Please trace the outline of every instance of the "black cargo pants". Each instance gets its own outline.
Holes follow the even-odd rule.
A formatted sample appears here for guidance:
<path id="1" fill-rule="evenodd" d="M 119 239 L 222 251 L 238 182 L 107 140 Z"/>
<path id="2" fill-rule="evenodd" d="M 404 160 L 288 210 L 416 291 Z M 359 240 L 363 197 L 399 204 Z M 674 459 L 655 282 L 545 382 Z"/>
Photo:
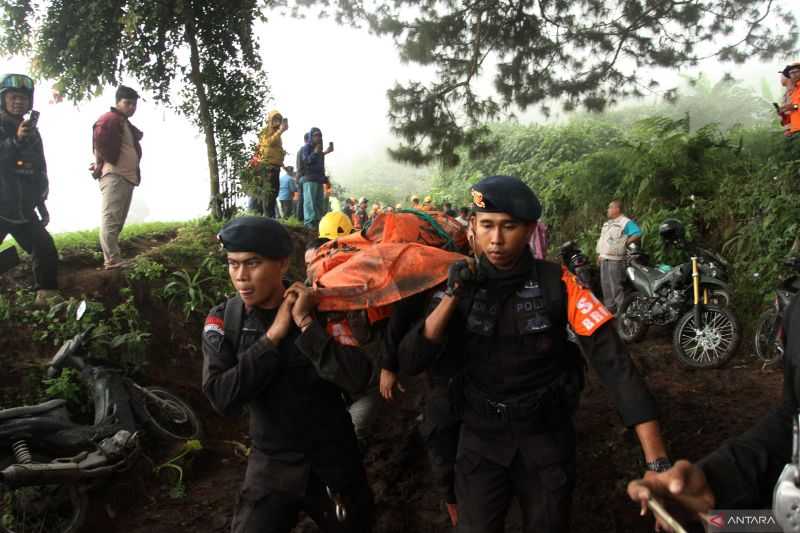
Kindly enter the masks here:
<path id="1" fill-rule="evenodd" d="M 312 518 L 323 533 L 370 533 L 373 514 L 373 497 L 366 479 L 366 473 L 361 465 L 355 465 L 360 468 L 353 476 L 353 482 L 347 491 L 340 496 L 347 516 L 342 522 L 337 518 L 336 505 L 328 494 L 326 485 L 312 471 L 308 480 L 305 494 L 300 496 L 279 490 L 280 475 L 270 463 L 269 457 L 253 447 L 249 460 L 244 482 L 239 497 L 232 525 L 232 533 L 288 533 L 297 525 L 299 512 L 303 511 Z"/>
<path id="2" fill-rule="evenodd" d="M 35 289 L 52 290 L 58 290 L 57 274 L 58 270 L 58 254 L 53 239 L 42 224 L 37 220 L 19 224 L 13 224 L 0 219 L 0 244 L 9 233 L 23 249 L 32 256 L 32 261 Z"/>
<path id="3" fill-rule="evenodd" d="M 505 466 L 492 460 L 493 453 L 484 453 L 460 447 L 455 472 L 456 495 L 459 506 L 459 519 L 457 533 L 502 533 L 512 500 L 516 497 L 521 507 L 523 533 L 565 533 L 569 531 L 570 510 L 575 481 L 575 454 L 574 431 L 570 428 L 563 432 L 548 433 L 527 437 L 514 455 L 510 464 Z M 486 441 L 485 446 L 490 447 L 497 444 Z"/>

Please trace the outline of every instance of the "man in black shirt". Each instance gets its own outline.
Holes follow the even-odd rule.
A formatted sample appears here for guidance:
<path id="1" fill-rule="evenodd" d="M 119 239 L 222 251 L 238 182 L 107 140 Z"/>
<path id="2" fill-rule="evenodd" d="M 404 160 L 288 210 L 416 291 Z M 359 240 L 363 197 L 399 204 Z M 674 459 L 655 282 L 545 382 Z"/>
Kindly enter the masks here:
<path id="1" fill-rule="evenodd" d="M 363 391 L 373 371 L 367 359 L 359 355 L 348 357 L 347 348 L 335 344 L 312 314 L 315 304 L 312 292 L 297 284 L 286 290 L 282 283 L 292 246 L 288 231 L 276 221 L 260 217 L 243 217 L 230 222 L 218 235 L 227 253 L 229 272 L 238 296 L 211 310 L 203 331 L 203 390 L 216 410 L 227 415 L 239 413 L 246 405 L 249 409 L 252 450 L 232 527 L 234 533 L 289 532 L 296 525 L 299 511 L 305 511 L 324 532 L 370 532 L 372 500 L 353 427 L 342 397 L 342 390 Z M 225 326 L 237 313 L 242 327 L 233 336 Z"/>
<path id="2" fill-rule="evenodd" d="M 475 247 L 481 257 L 477 263 L 460 262 L 452 265 L 446 289 L 430 314 L 404 337 L 399 350 L 400 370 L 413 375 L 433 366 L 441 376 L 456 371 L 450 385 L 452 400 L 462 420 L 455 470 L 455 486 L 459 532 L 502 533 L 509 505 L 515 496 L 522 508 L 523 532 L 567 532 L 571 499 L 576 474 L 573 418 L 582 384 L 582 361 L 578 346 L 568 340 L 568 325 L 613 397 L 625 424 L 636 429 L 649 468 L 663 468 L 668 463 L 656 416 L 655 403 L 633 365 L 613 327 L 612 318 L 592 294 L 554 264 L 533 259 L 527 244 L 542 209 L 533 191 L 517 178 L 497 175 L 483 180 L 472 188 L 474 216 L 470 220 Z"/>

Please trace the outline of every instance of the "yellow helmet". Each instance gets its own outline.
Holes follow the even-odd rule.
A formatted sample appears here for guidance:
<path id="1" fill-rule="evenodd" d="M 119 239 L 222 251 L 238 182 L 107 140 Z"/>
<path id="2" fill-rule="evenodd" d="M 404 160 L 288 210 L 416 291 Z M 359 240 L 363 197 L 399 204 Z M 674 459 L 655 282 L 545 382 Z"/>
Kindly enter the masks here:
<path id="1" fill-rule="evenodd" d="M 343 236 L 349 235 L 353 229 L 353 225 L 351 221 L 345 214 L 340 211 L 334 211 L 325 215 L 321 220 L 318 227 L 319 237 L 333 240 Z"/>
<path id="2" fill-rule="evenodd" d="M 423 203 L 432 203 L 432 197 L 430 196 L 425 196 Z"/>

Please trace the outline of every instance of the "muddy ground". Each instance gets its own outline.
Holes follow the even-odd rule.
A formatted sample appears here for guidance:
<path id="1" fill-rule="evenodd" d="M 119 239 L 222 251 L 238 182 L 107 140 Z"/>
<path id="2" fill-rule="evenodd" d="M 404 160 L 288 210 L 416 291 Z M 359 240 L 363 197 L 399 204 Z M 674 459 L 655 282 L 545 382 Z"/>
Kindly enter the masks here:
<path id="1" fill-rule="evenodd" d="M 154 329 L 150 363 L 141 381 L 165 386 L 189 401 L 205 423 L 204 450 L 196 456 L 187 472 L 186 494 L 180 498 L 169 494 L 168 487 L 151 475 L 148 458 L 137 469 L 91 491 L 91 515 L 85 532 L 170 533 L 181 531 L 212 533 L 227 531 L 233 504 L 246 465 L 238 444 L 248 445 L 246 419 L 223 419 L 211 410 L 200 389 L 202 355 L 197 350 L 200 322 L 185 320 L 148 295 L 147 291 L 138 292 L 139 307 Z M 631 352 L 660 405 L 664 430 L 672 457 L 700 458 L 727 438 L 743 431 L 780 400 L 782 377 L 780 368 L 762 369 L 750 354 L 747 342 L 725 370 L 690 371 L 680 367 L 671 355 L 669 330 L 655 331 L 643 343 L 631 346 Z M 574 499 L 573 532 L 652 532 L 651 521 L 638 517 L 638 509 L 627 500 L 624 490 L 628 480 L 641 474 L 643 465 L 635 435 L 622 426 L 603 388 L 591 372 L 577 417 L 578 439 L 578 484 Z M 426 456 L 416 431 L 419 400 L 412 385 L 400 405 L 387 405 L 364 458 L 377 504 L 376 533 L 451 531 L 433 487 Z M 0 408 L 9 407 L 36 384 L 31 381 L 55 349 L 45 347 L 30 348 L 29 331 L 4 332 L 0 323 Z M 112 304 L 125 279 L 123 273 L 98 271 L 92 261 L 79 257 L 65 259 L 61 281 L 67 296 L 86 295 Z M 0 281 L 0 290 L 22 286 L 30 273 L 23 266 L 14 276 Z M 172 449 L 150 448 L 147 457 L 155 463 L 169 457 Z M 506 531 L 519 531 L 519 518 L 513 510 Z M 130 253 L 159 243 L 155 241 L 131 244 Z M 306 532 L 317 531 L 307 519 L 296 530 Z"/>

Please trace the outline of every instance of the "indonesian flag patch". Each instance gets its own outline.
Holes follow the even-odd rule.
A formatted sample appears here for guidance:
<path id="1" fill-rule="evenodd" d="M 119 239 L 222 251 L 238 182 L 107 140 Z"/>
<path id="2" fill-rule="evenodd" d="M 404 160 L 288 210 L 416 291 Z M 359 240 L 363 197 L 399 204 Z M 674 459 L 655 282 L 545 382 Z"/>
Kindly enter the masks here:
<path id="1" fill-rule="evenodd" d="M 224 336 L 224 322 L 221 317 L 213 316 L 208 316 L 205 322 L 203 333 L 205 335 L 212 332 Z"/>

